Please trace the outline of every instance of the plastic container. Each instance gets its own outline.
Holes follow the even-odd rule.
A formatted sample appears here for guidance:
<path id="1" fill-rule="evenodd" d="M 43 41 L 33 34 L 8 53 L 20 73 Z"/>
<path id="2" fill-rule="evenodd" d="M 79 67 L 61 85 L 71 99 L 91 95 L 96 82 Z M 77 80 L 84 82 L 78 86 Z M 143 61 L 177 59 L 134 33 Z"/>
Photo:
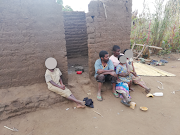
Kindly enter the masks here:
<path id="1" fill-rule="evenodd" d="M 82 74 L 82 71 L 76 71 L 77 74 Z"/>
<path id="2" fill-rule="evenodd" d="M 130 102 L 130 107 L 131 109 L 135 109 L 136 103 L 134 102 Z"/>
<path id="3" fill-rule="evenodd" d="M 152 94 L 155 96 L 163 96 L 163 93 L 161 92 L 157 92 Z"/>

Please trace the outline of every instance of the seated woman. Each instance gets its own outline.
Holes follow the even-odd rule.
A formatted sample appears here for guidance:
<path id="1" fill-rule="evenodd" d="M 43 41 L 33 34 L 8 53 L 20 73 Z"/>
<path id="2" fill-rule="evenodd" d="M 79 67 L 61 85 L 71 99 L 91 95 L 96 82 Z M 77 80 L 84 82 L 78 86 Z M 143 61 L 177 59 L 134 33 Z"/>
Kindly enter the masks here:
<path id="1" fill-rule="evenodd" d="M 122 98 L 121 103 L 124 104 L 124 105 L 129 107 L 131 105 L 129 104 L 131 100 L 129 99 L 131 98 L 129 94 L 129 86 L 131 79 L 131 74 L 127 71 L 126 64 L 126 60 L 127 58 L 125 56 L 121 55 L 119 57 L 120 62 L 118 66 L 116 68 L 116 73 L 118 76 L 116 87 L 116 90 L 119 94 L 120 92 L 120 98 Z"/>
<path id="2" fill-rule="evenodd" d="M 113 55 L 111 55 L 109 59 L 112 61 L 115 68 L 115 70 L 118 65 L 119 63 L 118 57 L 120 54 L 120 47 L 116 45 L 114 45 L 112 51 L 113 51 Z"/>
<path id="3" fill-rule="evenodd" d="M 135 71 L 135 69 L 133 63 L 133 58 L 131 57 L 132 58 L 127 58 L 127 66 L 128 70 L 132 75 L 132 82 L 133 80 L 134 84 L 138 84 L 140 86 L 144 88 L 146 93 L 149 93 L 151 89 L 150 88 L 146 86 L 145 82 L 140 78 L 140 75 L 139 77 Z M 126 51 L 129 51 L 128 54 L 129 52 L 132 53 L 132 51 L 127 49 L 125 49 L 123 53 L 124 53 L 125 56 L 126 54 L 125 55 Z"/>
<path id="4" fill-rule="evenodd" d="M 48 58 L 47 60 L 46 58 L 45 65 L 47 68 L 45 75 L 45 79 L 48 86 L 48 88 L 49 90 L 54 92 L 68 99 L 73 101 L 77 104 L 77 108 L 85 108 L 85 102 L 83 101 L 77 100 L 68 88 L 66 88 L 62 81 L 61 76 L 62 74 L 59 68 L 56 68 L 57 64 L 57 63 L 56 59 L 52 58 Z"/>

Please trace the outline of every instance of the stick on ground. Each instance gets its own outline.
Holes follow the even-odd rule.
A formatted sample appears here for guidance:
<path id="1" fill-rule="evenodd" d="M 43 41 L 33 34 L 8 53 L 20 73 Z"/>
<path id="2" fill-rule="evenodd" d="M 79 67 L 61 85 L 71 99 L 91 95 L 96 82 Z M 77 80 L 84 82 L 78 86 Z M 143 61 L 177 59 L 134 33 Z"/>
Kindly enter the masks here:
<path id="1" fill-rule="evenodd" d="M 104 117 L 98 112 L 93 110 L 93 111 L 102 117 Z"/>

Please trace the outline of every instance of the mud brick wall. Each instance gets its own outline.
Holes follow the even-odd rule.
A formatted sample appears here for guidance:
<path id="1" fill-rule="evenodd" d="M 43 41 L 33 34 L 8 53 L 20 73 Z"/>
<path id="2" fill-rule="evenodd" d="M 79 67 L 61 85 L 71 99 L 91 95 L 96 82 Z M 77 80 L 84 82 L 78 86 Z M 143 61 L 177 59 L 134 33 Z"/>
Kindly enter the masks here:
<path id="1" fill-rule="evenodd" d="M 85 12 L 63 12 L 64 20 L 65 32 L 66 46 L 67 50 L 67 54 L 68 58 L 73 57 L 83 56 L 87 56 L 88 54 L 87 37 L 86 17 L 86 16 Z"/>
<path id="2" fill-rule="evenodd" d="M 88 59 L 89 65 L 89 73 L 90 77 L 94 76 L 94 65 L 95 61 L 99 58 L 99 53 L 100 51 L 105 50 L 111 55 L 112 53 L 112 49 L 113 45 L 119 45 L 122 51 L 127 48 L 128 50 L 130 47 L 130 41 L 131 21 L 132 0 L 104 0 L 103 2 L 99 1 L 91 1 L 89 5 L 88 4 L 89 11 L 86 15 L 87 28 L 88 38 L 88 53 L 89 61 Z"/>
<path id="3" fill-rule="evenodd" d="M 46 58 L 51 57 L 57 58 L 58 63 L 58 67 L 62 70 L 64 83 L 67 83 L 68 80 L 66 51 L 66 43 L 65 39 L 63 17 L 62 12 L 62 8 L 53 0 L 1 0 L 0 3 L 0 66 L 0 88 L 13 87 L 13 86 L 28 85 L 36 83 L 45 83 L 45 79 L 44 76 L 46 68 L 45 67 L 45 62 Z"/>

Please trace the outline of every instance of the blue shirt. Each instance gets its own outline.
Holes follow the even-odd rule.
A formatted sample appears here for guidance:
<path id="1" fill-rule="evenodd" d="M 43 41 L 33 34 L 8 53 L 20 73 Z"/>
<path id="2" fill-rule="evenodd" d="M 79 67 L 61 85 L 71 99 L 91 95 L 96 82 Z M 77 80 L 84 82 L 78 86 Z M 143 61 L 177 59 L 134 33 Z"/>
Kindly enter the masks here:
<path id="1" fill-rule="evenodd" d="M 95 78 L 98 74 L 97 73 L 98 69 L 110 70 L 114 70 L 114 66 L 112 61 L 109 59 L 109 61 L 107 63 L 106 67 L 103 67 L 101 60 L 102 59 L 97 59 L 94 66 L 95 68 L 95 76 L 94 74 Z"/>

